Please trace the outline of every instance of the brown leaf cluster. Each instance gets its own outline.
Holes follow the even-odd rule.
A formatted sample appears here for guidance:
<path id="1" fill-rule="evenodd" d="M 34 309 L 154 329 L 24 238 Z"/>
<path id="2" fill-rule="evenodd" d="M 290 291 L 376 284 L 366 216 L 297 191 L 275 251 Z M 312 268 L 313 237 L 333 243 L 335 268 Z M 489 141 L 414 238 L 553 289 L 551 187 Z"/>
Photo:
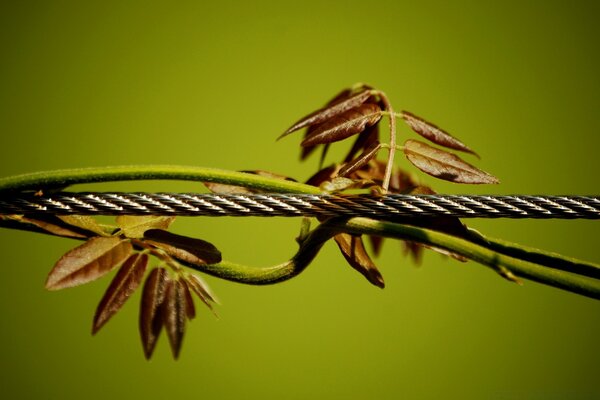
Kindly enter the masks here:
<path id="1" fill-rule="evenodd" d="M 343 161 L 341 169 L 336 173 L 340 176 L 346 176 L 366 165 L 385 146 L 380 143 L 378 124 L 384 114 L 391 114 L 383 93 L 367 85 L 357 85 L 352 88 L 343 90 L 339 93 L 322 108 L 304 117 L 287 129 L 279 138 L 286 136 L 300 129 L 307 128 L 301 144 L 302 148 L 301 159 L 308 157 L 319 145 L 323 145 L 323 151 L 319 168 L 323 166 L 323 161 L 330 144 L 344 140 L 352 136 L 357 136 L 352 147 Z M 480 184 L 489 184 L 498 183 L 497 178 L 464 161 L 457 155 L 416 140 L 410 139 L 405 142 L 403 148 L 407 160 L 421 171 L 437 178 L 457 183 Z M 392 115 L 389 118 L 401 117 L 411 130 L 432 143 L 451 150 L 456 150 L 478 156 L 474 151 L 457 138 L 435 125 L 407 111 Z"/>
<path id="2" fill-rule="evenodd" d="M 368 188 L 372 194 L 381 194 L 387 163 L 376 159 L 379 150 L 385 147 L 380 141 L 379 122 L 382 116 L 389 112 L 383 93 L 367 85 L 359 85 L 340 92 L 322 108 L 301 119 L 290 127 L 280 138 L 300 129 L 307 128 L 301 144 L 302 148 L 301 160 L 305 158 L 319 146 L 323 146 L 322 164 L 325 152 L 330 144 L 355 136 L 353 144 L 341 163 L 319 169 L 306 183 L 331 193 L 340 193 L 347 189 Z M 422 171 L 432 176 L 457 183 L 481 184 L 486 183 L 499 183 L 496 178 L 468 163 L 455 154 L 413 139 L 409 139 L 404 142 L 403 151 L 408 161 Z M 380 287 L 384 286 L 383 278 L 365 248 L 362 237 L 339 233 L 334 239 L 347 263 L 373 284 Z M 478 156 L 474 151 L 457 138 L 435 125 L 407 111 L 398 114 L 406 123 L 410 129 L 432 143 L 447 149 L 459 151 Z M 432 218 L 404 218 L 393 218 L 393 221 L 440 231 L 458 236 L 466 235 L 466 228 L 459 219 L 446 217 Z M 396 167 L 391 175 L 387 192 L 391 193 L 412 194 L 435 194 L 432 189 L 421 184 L 410 174 Z M 404 253 L 412 258 L 416 263 L 420 263 L 423 249 L 427 248 L 462 261 L 463 257 L 444 250 L 404 240 Z M 384 238 L 369 236 L 374 255 L 379 254 Z"/>
<path id="3" fill-rule="evenodd" d="M 352 88 L 343 90 L 327 103 L 326 106 L 304 117 L 287 129 L 278 139 L 303 128 L 307 128 L 301 144 L 302 148 L 301 159 L 305 159 L 320 145 L 324 145 L 320 163 L 322 165 L 330 143 L 341 141 L 351 136 L 358 135 L 352 148 L 349 152 L 346 161 L 351 161 L 356 154 L 361 150 L 376 146 L 378 142 L 378 123 L 386 110 L 382 104 L 377 91 L 367 85 L 358 85 Z"/>
<path id="4" fill-rule="evenodd" d="M 221 262 L 221 254 L 215 246 L 203 240 L 174 234 L 166 230 L 173 221 L 173 217 L 148 216 L 140 217 L 121 216 L 116 219 L 117 226 L 101 226 L 92 217 L 70 216 L 55 220 L 20 217 L 24 222 L 57 235 L 88 240 L 61 257 L 49 274 L 46 283 L 46 289 L 56 290 L 77 286 L 98 279 L 114 269 L 118 269 L 98 305 L 92 322 L 92 333 L 96 334 L 123 306 L 141 284 L 148 268 L 150 254 L 158 259 L 161 264 L 148 273 L 142 290 L 139 327 L 145 358 L 151 357 L 161 330 L 165 328 L 174 358 L 178 358 L 185 331 L 186 322 L 197 316 L 192 293 L 212 310 L 215 299 L 202 279 L 197 275 L 184 272 L 182 265 L 193 267 Z"/>
<path id="5" fill-rule="evenodd" d="M 164 326 L 169 341 L 173 357 L 178 359 L 185 332 L 187 321 L 195 318 L 196 312 L 192 293 L 196 294 L 198 298 L 212 309 L 213 299 L 203 281 L 198 276 L 191 274 L 184 274 L 176 278 L 170 277 L 165 268 L 159 267 L 152 270 L 145 281 L 142 296 L 139 326 L 145 356 L 148 360 L 153 354 L 159 336 Z"/>

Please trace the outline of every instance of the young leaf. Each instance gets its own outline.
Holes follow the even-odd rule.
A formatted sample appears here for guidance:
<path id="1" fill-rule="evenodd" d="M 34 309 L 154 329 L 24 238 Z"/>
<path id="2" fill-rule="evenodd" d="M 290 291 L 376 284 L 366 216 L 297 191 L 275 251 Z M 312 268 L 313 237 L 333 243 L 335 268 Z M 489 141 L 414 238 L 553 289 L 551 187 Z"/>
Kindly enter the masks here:
<path id="1" fill-rule="evenodd" d="M 144 232 L 144 238 L 150 243 L 163 250 L 171 256 L 185 263 L 193 265 L 199 265 L 214 264 L 221 261 L 221 253 L 214 245 L 201 239 L 197 239 L 179 235 L 159 229 L 151 229 Z"/>
<path id="2" fill-rule="evenodd" d="M 140 317 L 140 322 L 139 326 L 142 343 L 146 359 L 150 359 L 156 345 L 157 340 L 163 325 L 162 306 L 165 295 L 165 289 L 167 278 L 167 271 L 163 268 L 156 268 L 151 271 L 146 280 L 144 285 L 141 302 Z"/>
<path id="3" fill-rule="evenodd" d="M 142 280 L 148 263 L 148 256 L 145 254 L 132 254 L 124 263 L 115 276 L 106 291 L 97 308 L 94 318 L 92 330 L 92 334 L 96 334 L 101 327 L 115 314 L 119 311 L 126 301 L 138 287 Z"/>
<path id="4" fill-rule="evenodd" d="M 320 125 L 306 138 L 302 141 L 301 146 L 310 146 L 334 142 L 342 140 L 348 137 L 361 132 L 366 128 L 378 122 L 382 115 L 382 111 L 377 104 L 367 103 L 338 115 L 326 121 Z"/>
<path id="5" fill-rule="evenodd" d="M 196 315 L 195 307 L 193 299 L 190 290 L 189 286 L 186 280 L 182 275 L 179 279 L 184 288 L 184 292 L 186 305 L 186 317 L 190 320 L 194 319 Z"/>
<path id="6" fill-rule="evenodd" d="M 106 231 L 93 217 L 84 215 L 67 215 L 63 216 L 58 216 L 59 219 L 68 224 L 77 227 L 97 234 L 100 236 L 108 236 L 108 233 Z"/>
<path id="7" fill-rule="evenodd" d="M 327 104 L 325 108 L 329 107 L 338 103 L 346 99 L 352 95 L 355 91 L 360 90 L 369 90 L 373 88 L 360 84 L 362 85 L 356 85 L 349 89 L 344 89 L 339 93 L 331 100 Z M 300 160 L 302 161 L 306 159 L 319 145 L 310 146 L 302 147 Z M 323 165 L 325 157 L 328 151 L 329 145 L 330 144 L 326 144 L 323 148 L 319 164 L 319 169 L 321 169 Z M 314 130 L 318 128 L 318 125 L 312 125 L 307 127 L 303 140 L 312 134 Z M 374 97 L 370 97 L 365 101 L 369 101 Z"/>
<path id="8" fill-rule="evenodd" d="M 131 253 L 133 249 L 131 244 L 128 240 L 124 240 L 117 237 L 93 237 L 83 244 L 68 252 L 60 258 L 48 276 L 46 283 L 46 288 L 50 290 L 56 290 L 80 285 L 97 279 L 105 274 L 123 262 Z"/>
<path id="9" fill-rule="evenodd" d="M 196 294 L 204 304 L 212 310 L 213 310 L 212 303 L 219 303 L 213 294 L 212 294 L 207 285 L 202 278 L 194 274 L 190 274 L 185 278 L 188 285 Z"/>
<path id="10" fill-rule="evenodd" d="M 167 230 L 175 218 L 174 216 L 158 216 L 154 215 L 144 216 L 129 216 L 125 215 L 116 217 L 116 223 L 121 229 L 124 235 L 129 238 L 143 238 L 145 231 L 151 229 L 160 229 Z"/>
<path id="11" fill-rule="evenodd" d="M 283 133 L 277 140 L 282 138 L 293 132 L 308 126 L 316 125 L 339 115 L 349 110 L 357 107 L 364 103 L 372 94 L 370 90 L 364 90 L 354 95 L 329 105 L 306 116 L 294 124 Z"/>
<path id="12" fill-rule="evenodd" d="M 449 148 L 469 153 L 479 157 L 476 153 L 459 140 L 435 125 L 426 121 L 425 120 L 406 111 L 402 111 L 401 116 L 413 131 L 436 144 Z"/>
<path id="13" fill-rule="evenodd" d="M 173 356 L 176 360 L 178 358 L 185 330 L 185 326 L 187 313 L 186 308 L 185 285 L 179 280 L 168 280 L 165 288 L 164 311 L 163 317 L 165 327 L 170 343 Z"/>
<path id="14" fill-rule="evenodd" d="M 361 237 L 347 234 L 338 234 L 333 237 L 346 260 L 352 267 L 363 275 L 370 282 L 374 285 L 382 288 L 385 286 L 384 281 L 382 276 L 366 251 L 363 243 Z"/>
<path id="15" fill-rule="evenodd" d="M 358 135 L 350 150 L 345 157 L 344 162 L 348 162 L 353 159 L 360 150 L 368 148 L 374 143 L 379 143 L 379 126 L 380 125 L 376 124 L 366 128 L 366 129 Z"/>
<path id="16" fill-rule="evenodd" d="M 353 90 L 351 89 L 345 89 L 340 92 L 332 99 L 326 104 L 326 108 L 348 98 L 352 94 Z M 302 146 L 300 160 L 302 161 L 306 159 L 313 151 L 317 149 L 318 145 L 313 146 L 303 147 Z M 310 135 L 318 125 L 312 125 L 307 127 L 304 137 L 304 139 Z M 323 162 L 329 146 L 325 146 L 323 149 L 319 166 L 322 167 Z"/>
<path id="17" fill-rule="evenodd" d="M 366 148 L 360 156 L 355 159 L 344 164 L 338 173 L 339 176 L 346 176 L 359 169 L 366 165 L 371 159 L 373 159 L 381 148 L 381 145 L 377 142 L 373 142 L 370 146 Z"/>
<path id="18" fill-rule="evenodd" d="M 435 177 L 457 183 L 478 184 L 495 184 L 500 182 L 495 177 L 467 163 L 455 155 L 439 149 L 430 146 L 420 141 L 409 139 L 404 143 L 404 151 L 405 155 L 410 162 L 422 171 Z"/>

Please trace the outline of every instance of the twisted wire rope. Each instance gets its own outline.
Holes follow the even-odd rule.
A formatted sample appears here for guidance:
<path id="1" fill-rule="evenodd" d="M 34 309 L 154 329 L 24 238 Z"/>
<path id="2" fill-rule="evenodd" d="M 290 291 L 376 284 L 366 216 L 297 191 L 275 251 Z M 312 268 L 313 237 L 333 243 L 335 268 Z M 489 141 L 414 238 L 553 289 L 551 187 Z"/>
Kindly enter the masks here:
<path id="1" fill-rule="evenodd" d="M 169 193 L 80 192 L 74 193 L 61 192 L 40 196 L 27 193 L 0 194 L 0 214 L 111 215 L 171 215 L 194 216 L 281 216 L 290 217 L 305 216 L 312 217 L 357 216 L 384 219 L 396 217 L 432 217 L 447 216 L 465 218 L 521 218 L 600 219 L 600 196 L 503 195 L 499 196 L 479 195 L 415 195 L 393 194 L 382 196 L 358 195 L 265 194 L 227 194 Z"/>

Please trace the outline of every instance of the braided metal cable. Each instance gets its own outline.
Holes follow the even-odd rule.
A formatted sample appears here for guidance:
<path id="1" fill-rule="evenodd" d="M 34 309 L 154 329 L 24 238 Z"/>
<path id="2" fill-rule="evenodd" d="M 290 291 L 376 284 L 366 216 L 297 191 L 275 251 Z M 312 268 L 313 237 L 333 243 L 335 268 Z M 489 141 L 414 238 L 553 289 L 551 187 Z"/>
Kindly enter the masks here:
<path id="1" fill-rule="evenodd" d="M 230 194 L 226 195 L 185 193 L 75 193 L 61 192 L 41 196 L 19 193 L 4 193 L 0 195 L 0 214 L 113 215 L 174 215 L 197 216 L 298 216 L 322 217 L 341 216 L 359 216 L 375 218 L 448 216 L 464 218 L 521 218 L 600 219 L 600 196 L 551 196 L 517 195 L 492 196 L 478 195 L 411 195 L 391 194 L 379 197 L 362 195 L 256 194 Z"/>

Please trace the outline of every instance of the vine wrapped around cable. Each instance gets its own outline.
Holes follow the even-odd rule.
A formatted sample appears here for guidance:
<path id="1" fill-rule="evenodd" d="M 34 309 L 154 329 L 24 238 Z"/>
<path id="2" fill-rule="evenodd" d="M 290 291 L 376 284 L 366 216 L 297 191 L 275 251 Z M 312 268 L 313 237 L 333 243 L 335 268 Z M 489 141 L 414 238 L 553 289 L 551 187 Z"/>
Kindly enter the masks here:
<path id="1" fill-rule="evenodd" d="M 0 226 L 54 235 L 84 241 L 60 258 L 48 275 L 46 289 L 56 290 L 77 286 L 93 281 L 116 269 L 116 273 L 99 303 L 92 322 L 92 331 L 95 335 L 126 302 L 138 288 L 142 288 L 139 327 L 145 357 L 151 357 L 161 331 L 165 329 L 175 359 L 179 356 L 187 322 L 196 316 L 195 302 L 199 301 L 213 312 L 217 300 L 198 272 L 241 283 L 259 285 L 277 283 L 297 276 L 311 263 L 325 243 L 333 239 L 346 262 L 375 286 L 384 288 L 384 278 L 370 255 L 380 253 L 384 237 L 403 241 L 406 254 L 419 264 L 424 249 L 435 251 L 460 262 L 472 260 L 488 267 L 507 280 L 520 284 L 527 279 L 600 300 L 600 265 L 489 238 L 467 227 L 456 217 L 405 217 L 391 216 L 378 220 L 358 217 L 319 217 L 315 228 L 311 229 L 311 220 L 303 217 L 297 241 L 299 249 L 288 261 L 270 267 L 256 268 L 224 260 L 218 248 L 205 240 L 178 235 L 169 231 L 175 217 L 162 215 L 140 216 L 117 216 L 114 225 L 100 224 L 94 217 L 79 215 L 45 215 L 27 214 L 0 214 Z M 305 161 L 318 147 L 322 148 L 318 170 L 305 183 L 268 171 L 226 171 L 199 167 L 151 166 L 109 167 L 34 173 L 0 179 L 0 190 L 3 194 L 30 192 L 41 194 L 57 191 L 78 183 L 150 179 L 180 179 L 200 181 L 214 194 L 249 194 L 272 193 L 323 194 L 363 193 L 378 196 L 386 193 L 435 195 L 434 189 L 420 183 L 412 174 L 394 165 L 394 153 L 400 148 L 409 162 L 421 171 L 437 178 L 457 183 L 478 184 L 497 184 L 498 179 L 465 161 L 451 150 L 479 157 L 474 151 L 458 139 L 426 120 L 406 111 L 395 113 L 385 93 L 367 85 L 358 84 L 339 93 L 324 107 L 299 120 L 283 133 L 280 138 L 305 128 L 300 158 Z M 324 167 L 328 149 L 332 144 L 354 137 L 352 147 L 341 161 Z M 401 147 L 397 145 L 396 118 L 404 119 L 408 128 L 438 147 L 413 139 L 407 139 Z M 389 117 L 389 142 L 380 142 L 379 125 L 383 117 Z M 387 158 L 381 161 L 377 156 L 382 149 L 388 150 Z"/>

